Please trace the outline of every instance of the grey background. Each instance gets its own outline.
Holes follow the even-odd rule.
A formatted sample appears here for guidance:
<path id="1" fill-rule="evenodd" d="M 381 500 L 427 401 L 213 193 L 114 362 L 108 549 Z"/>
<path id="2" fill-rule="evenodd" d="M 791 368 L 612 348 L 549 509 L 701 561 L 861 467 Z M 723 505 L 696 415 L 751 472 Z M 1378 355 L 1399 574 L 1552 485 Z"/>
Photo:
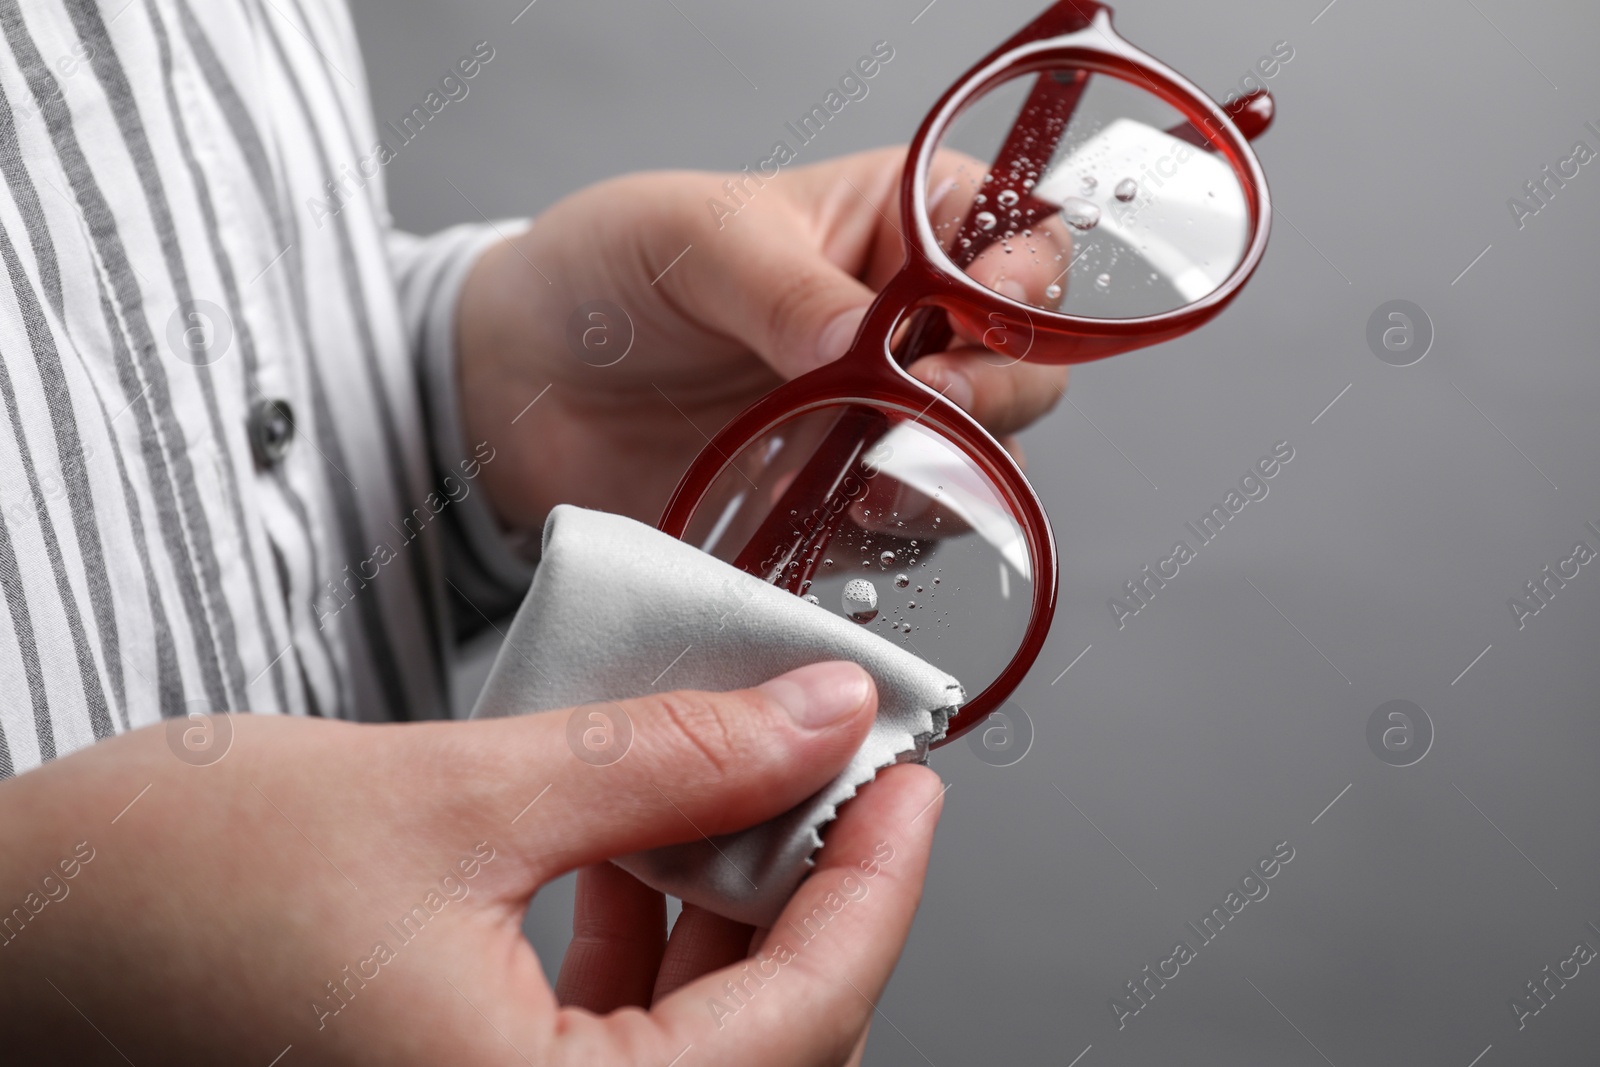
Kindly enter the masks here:
<path id="1" fill-rule="evenodd" d="M 1600 1056 L 1600 966 L 1590 966 L 1519 1033 L 1507 1000 L 1600 922 L 1596 700 L 1600 567 L 1587 567 L 1520 631 L 1506 601 L 1600 522 L 1595 299 L 1600 162 L 1588 166 L 1519 232 L 1505 201 L 1600 125 L 1599 16 L 1591 6 L 1480 0 L 1181 3 L 1123 3 L 1119 30 L 1220 97 L 1281 39 L 1296 55 L 1272 81 L 1280 119 L 1258 148 L 1280 211 L 1266 263 L 1235 306 L 1198 335 L 1074 371 L 1071 400 L 1024 439 L 1063 551 L 1062 607 L 1042 661 L 1015 698 L 1036 724 L 1034 748 L 1016 767 L 992 768 L 959 743 L 933 761 L 951 786 L 923 909 L 869 1045 L 870 1063 L 1243 1064 L 1578 1064 Z M 497 58 L 387 172 L 399 222 L 422 231 L 478 216 L 447 180 L 490 216 L 533 213 L 581 185 L 628 169 L 737 166 L 753 161 L 878 38 L 897 49 L 867 98 L 832 122 L 808 159 L 907 139 L 936 95 L 974 59 L 1036 13 L 1040 0 L 939 0 L 912 23 L 926 1 L 538 0 L 513 26 L 519 0 L 354 0 L 380 122 L 407 112 L 476 40 L 490 40 Z M 1119 632 L 1105 603 L 1281 439 L 1296 457 L 1198 559 Z M 1120 1033 L 1107 1003 L 1281 839 L 1297 853 L 1272 886 Z M 1407 369 L 1380 363 L 1364 341 L 1369 313 L 1396 297 L 1425 307 L 1438 333 L 1429 356 Z M 1366 747 L 1367 717 L 1392 698 L 1422 705 L 1437 731 L 1432 751 L 1414 767 L 1389 767 Z M 570 885 L 536 901 L 529 928 L 551 967 L 563 939 Z"/>

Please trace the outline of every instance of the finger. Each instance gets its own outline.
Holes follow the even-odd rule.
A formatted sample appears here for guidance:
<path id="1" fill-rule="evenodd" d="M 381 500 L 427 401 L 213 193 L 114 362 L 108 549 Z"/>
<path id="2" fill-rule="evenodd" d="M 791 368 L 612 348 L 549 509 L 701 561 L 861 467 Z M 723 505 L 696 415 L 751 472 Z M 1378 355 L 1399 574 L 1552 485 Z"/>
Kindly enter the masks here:
<path id="1" fill-rule="evenodd" d="M 1026 427 L 1050 411 L 1063 396 L 1067 384 L 1068 368 L 1007 359 L 985 349 L 960 348 L 920 359 L 909 368 L 909 373 L 964 409 L 995 435 L 1014 433 Z"/>
<path id="2" fill-rule="evenodd" d="M 964 269 L 967 274 L 986 287 L 1014 300 L 1036 307 L 1057 307 L 1062 289 L 1050 289 L 1053 285 L 1065 288 L 1067 269 L 1072 261 L 1072 240 L 1066 227 L 1055 219 L 1046 218 L 1033 226 L 1018 228 L 1016 222 L 996 223 L 993 232 L 984 236 L 994 240 Z M 1046 300 L 1051 293 L 1055 293 L 1054 300 Z"/>
<path id="3" fill-rule="evenodd" d="M 1019 439 L 1013 435 L 1006 435 L 999 439 L 1000 445 L 1009 453 L 1020 470 L 1027 471 L 1027 457 Z"/>
<path id="4" fill-rule="evenodd" d="M 864 1028 L 851 1056 L 846 1062 L 846 1067 L 860 1067 L 863 1061 L 867 1043 L 870 1033 L 870 1023 Z"/>
<path id="5" fill-rule="evenodd" d="M 900 210 L 905 152 L 900 148 L 888 148 L 849 155 L 798 169 L 788 190 L 789 200 L 797 202 L 812 220 L 824 255 L 875 291 L 882 288 L 904 265 L 906 236 L 913 231 Z M 929 222 L 941 247 L 952 247 L 983 183 L 984 166 L 974 157 L 952 150 L 939 150 L 930 162 L 926 200 Z"/>
<path id="6" fill-rule="evenodd" d="M 737 225 L 725 226 L 694 271 L 701 284 L 691 285 L 689 274 L 673 282 L 673 297 L 704 321 L 749 346 L 781 374 L 792 378 L 843 355 L 873 298 L 903 262 L 906 225 L 900 214 L 899 193 L 905 156 L 901 148 L 860 153 L 797 169 L 779 179 L 781 195 L 751 198 Z M 973 169 L 975 162 L 956 153 L 940 153 L 931 168 L 931 190 L 935 200 L 955 202 L 963 193 L 956 171 Z M 704 284 L 706 277 L 726 279 L 728 285 Z"/>
<path id="7" fill-rule="evenodd" d="M 580 1007 L 603 1014 L 624 1006 L 648 1007 L 666 943 L 666 912 L 664 896 L 608 862 L 586 867 L 578 873 L 572 938 L 564 957 L 555 990 L 560 1004 Z"/>
<path id="8" fill-rule="evenodd" d="M 922 766 L 905 765 L 888 768 L 847 806 L 830 829 L 815 872 L 802 884 L 757 954 L 751 960 L 706 976 L 657 1001 L 651 1015 L 662 1028 L 662 1048 L 693 1042 L 699 1063 L 795 1065 L 844 1062 L 853 1051 L 899 955 L 919 900 L 943 793 L 937 776 Z"/>
<path id="9" fill-rule="evenodd" d="M 755 929 L 686 902 L 672 929 L 654 988 L 654 998 L 659 999 L 707 973 L 742 960 L 749 954 Z"/>
<path id="10" fill-rule="evenodd" d="M 780 374 L 790 379 L 841 356 L 851 341 L 875 292 L 857 276 L 872 258 L 879 222 L 872 199 L 880 196 L 879 183 L 863 191 L 863 174 L 837 176 L 834 189 L 815 190 L 797 174 L 783 176 L 792 196 L 752 200 L 742 217 L 705 243 L 707 255 L 690 275 L 675 280 L 670 293 L 691 315 L 748 347 Z M 827 217 L 822 222 L 812 216 L 813 210 Z"/>
<path id="11" fill-rule="evenodd" d="M 471 729 L 472 755 L 485 765 L 471 776 L 462 806 L 471 804 L 517 816 L 510 842 L 539 881 L 571 869 L 651 847 L 699 839 L 749 827 L 790 808 L 832 779 L 863 741 L 877 707 L 873 679 L 856 664 L 835 662 L 803 667 L 752 689 L 726 693 L 683 691 L 456 727 L 458 741 Z M 619 747 L 613 761 L 598 765 L 580 758 L 568 739 L 571 718 L 581 715 Z"/>

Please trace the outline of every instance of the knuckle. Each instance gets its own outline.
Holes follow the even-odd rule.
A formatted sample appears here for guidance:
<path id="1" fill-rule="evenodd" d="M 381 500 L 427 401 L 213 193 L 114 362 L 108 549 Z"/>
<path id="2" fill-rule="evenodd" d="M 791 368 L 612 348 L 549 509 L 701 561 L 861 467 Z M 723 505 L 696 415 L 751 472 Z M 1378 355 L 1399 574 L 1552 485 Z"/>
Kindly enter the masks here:
<path id="1" fill-rule="evenodd" d="M 1045 393 L 1045 401 L 1037 417 L 1041 418 L 1053 412 L 1058 408 L 1065 393 L 1065 382 L 1054 382 Z"/>
<path id="2" fill-rule="evenodd" d="M 1064 396 L 1067 384 L 1067 368 L 1034 365 L 1028 384 L 1029 395 L 1032 399 L 1028 415 L 1028 421 L 1033 421 L 1055 410 Z"/>
<path id="3" fill-rule="evenodd" d="M 715 694 L 693 691 L 677 691 L 660 695 L 656 700 L 663 731 L 662 758 L 679 767 L 685 758 L 698 762 L 713 781 L 719 781 L 727 777 L 749 747 L 744 740 L 747 733 L 734 718 L 742 714 L 747 716 L 751 709 L 734 694 Z"/>
<path id="4" fill-rule="evenodd" d="M 797 338 L 809 336 L 812 331 L 809 327 L 820 322 L 823 312 L 829 307 L 832 284 L 818 273 L 798 276 L 770 302 L 764 325 L 766 335 L 774 346 L 787 346 Z"/>
<path id="5" fill-rule="evenodd" d="M 537 1062 L 555 1067 L 590 1067 L 594 1064 L 647 1064 L 662 1061 L 660 1029 L 646 1011 L 634 1006 L 623 1006 L 601 1017 L 577 1007 L 564 1006 L 558 1010 L 544 1056 L 537 1057 Z M 523 1057 L 520 1062 L 525 1066 L 529 1058 Z"/>
<path id="6" fill-rule="evenodd" d="M 981 420 L 992 432 L 1007 434 L 1022 430 L 1052 411 L 1058 404 L 1064 390 L 1064 377 L 1059 368 L 1029 364 L 1017 364 L 998 369 L 1000 373 L 990 374 L 979 392 L 984 394 L 980 400 Z"/>

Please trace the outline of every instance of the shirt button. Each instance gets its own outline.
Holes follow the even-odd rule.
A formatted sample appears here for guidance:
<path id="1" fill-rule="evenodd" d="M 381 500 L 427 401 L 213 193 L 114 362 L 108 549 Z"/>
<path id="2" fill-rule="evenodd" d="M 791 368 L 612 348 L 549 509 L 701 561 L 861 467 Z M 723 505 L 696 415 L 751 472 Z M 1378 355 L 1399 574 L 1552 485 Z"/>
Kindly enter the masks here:
<path id="1" fill-rule="evenodd" d="M 248 427 L 252 451 L 256 464 L 263 468 L 275 467 L 284 459 L 295 432 L 292 408 L 286 400 L 266 398 L 258 401 L 252 407 Z"/>

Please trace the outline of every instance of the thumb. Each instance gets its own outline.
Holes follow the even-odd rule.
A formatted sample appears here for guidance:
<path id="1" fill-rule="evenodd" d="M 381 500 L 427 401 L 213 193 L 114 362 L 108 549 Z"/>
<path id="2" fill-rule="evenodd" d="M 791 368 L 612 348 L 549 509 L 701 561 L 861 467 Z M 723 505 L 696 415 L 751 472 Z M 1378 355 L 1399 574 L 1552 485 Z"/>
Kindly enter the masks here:
<path id="1" fill-rule="evenodd" d="M 675 300 L 701 321 L 740 341 L 789 379 L 843 356 L 877 292 L 902 268 L 906 232 L 898 196 L 905 159 L 904 149 L 891 148 L 862 152 L 798 168 L 773 179 L 776 191 L 768 191 L 751 175 L 734 175 L 722 188 L 743 196 L 736 217 L 721 219 L 716 235 L 699 243 L 706 253 L 690 270 L 676 272 L 667 282 Z M 987 169 L 970 157 L 946 150 L 934 158 L 928 200 L 930 213 L 960 219 Z"/>
<path id="2" fill-rule="evenodd" d="M 904 154 L 898 149 L 855 154 L 787 172 L 770 182 L 772 189 L 743 189 L 750 197 L 735 217 L 726 219 L 716 234 L 698 243 L 700 261 L 667 282 L 675 300 L 699 320 L 749 347 L 786 378 L 794 378 L 844 354 L 874 297 L 876 288 L 894 274 L 902 259 L 896 192 Z"/>
<path id="3" fill-rule="evenodd" d="M 830 260 L 799 220 L 788 215 L 784 205 L 774 205 L 777 209 L 737 230 L 731 224 L 721 242 L 715 242 L 715 261 L 705 265 L 720 280 L 718 284 L 695 287 L 703 298 L 685 294 L 686 300 L 703 305 L 690 308 L 697 317 L 747 346 L 785 378 L 794 378 L 845 354 L 875 294 L 868 286 Z"/>
<path id="4" fill-rule="evenodd" d="M 544 713 L 491 724 L 498 736 L 486 738 L 502 755 L 505 773 L 495 776 L 506 796 L 491 802 L 499 808 L 530 793 L 530 772 L 549 783 L 534 817 L 518 819 L 515 844 L 545 879 L 575 868 L 642 849 L 723 834 L 757 824 L 794 806 L 837 774 L 863 742 L 877 708 L 876 692 L 871 677 L 855 663 L 825 662 L 792 671 L 754 688 L 726 693 L 680 691 Z"/>

